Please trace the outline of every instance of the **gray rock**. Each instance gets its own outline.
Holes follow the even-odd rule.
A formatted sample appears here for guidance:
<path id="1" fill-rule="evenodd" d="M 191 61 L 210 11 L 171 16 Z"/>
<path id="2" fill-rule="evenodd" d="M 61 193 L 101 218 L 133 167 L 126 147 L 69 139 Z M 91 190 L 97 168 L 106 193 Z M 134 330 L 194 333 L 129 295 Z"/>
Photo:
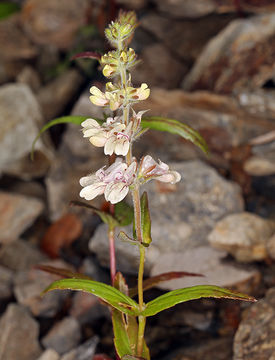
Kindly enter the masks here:
<path id="1" fill-rule="evenodd" d="M 46 260 L 46 257 L 36 248 L 31 245 L 27 242 L 23 240 L 16 240 L 10 243 L 2 245 L 0 249 L 0 265 L 6 266 L 8 268 L 12 270 L 26 270 L 35 265 L 41 262 Z"/>
<path id="2" fill-rule="evenodd" d="M 36 360 L 41 353 L 41 349 L 38 342 L 39 330 L 39 324 L 32 318 L 31 318 L 27 310 L 22 306 L 14 304 L 10 304 L 0 320 L 1 333 L 0 334 L 0 360 Z"/>
<path id="3" fill-rule="evenodd" d="M 188 162 L 170 164 L 170 168 L 180 172 L 182 176 L 181 182 L 174 186 L 168 188 L 161 184 L 153 181 L 144 187 L 148 191 L 152 226 L 152 235 L 153 241 L 148 250 L 146 265 L 147 272 L 158 259 L 160 254 L 170 252 L 182 252 L 189 248 L 200 246 L 205 244 L 207 235 L 213 228 L 218 220 L 219 220 L 227 214 L 243 211 L 243 202 L 238 185 L 229 182 L 220 177 L 214 169 L 199 161 L 192 161 Z M 118 262 L 118 266 L 121 271 L 136 271 L 138 259 L 138 249 L 130 244 L 117 240 L 116 244 L 118 253 L 117 258 Z M 96 231 L 90 243 L 90 249 L 97 254 L 101 263 L 108 266 L 108 245 L 106 228 L 103 224 Z M 131 237 L 131 229 L 128 229 L 129 233 Z"/>
<path id="4" fill-rule="evenodd" d="M 274 46 L 275 24 L 275 13 L 258 16 L 251 18 L 232 21 L 228 26 L 209 42 L 197 60 L 191 71 L 184 80 L 183 84 L 184 90 L 206 89 L 221 93 L 231 93 L 236 90 L 239 90 L 245 87 L 251 90 L 256 88 L 260 88 L 267 80 L 271 78 L 274 71 L 274 56 L 273 52 Z"/>
<path id="5" fill-rule="evenodd" d="M 98 343 L 99 340 L 97 336 L 95 336 L 90 339 L 86 341 L 86 342 L 75 349 L 71 350 L 70 352 L 62 356 L 60 360 L 91 360 L 93 357 L 95 353 L 96 347 Z"/>
<path id="6" fill-rule="evenodd" d="M 1 266 L 0 267 L 0 301 L 4 299 L 6 299 L 12 296 L 12 286 L 13 272 L 5 267 Z"/>
<path id="7" fill-rule="evenodd" d="M 271 259 L 275 260 L 275 233 L 269 240 L 268 238 L 267 245 L 267 250 L 268 254 L 271 258 Z"/>
<path id="8" fill-rule="evenodd" d="M 21 195 L 13 194 L 5 192 L 0 192 L 0 243 L 7 243 L 17 239 L 35 220 L 41 213 L 45 205 L 39 200 L 34 198 L 28 197 Z"/>
<path id="9" fill-rule="evenodd" d="M 72 69 L 65 72 L 45 86 L 41 88 L 38 92 L 37 98 L 42 110 L 45 120 L 49 121 L 61 114 L 64 110 L 66 106 L 70 103 L 72 99 L 77 93 L 80 87 L 84 80 L 83 76 L 76 70 Z"/>
<path id="10" fill-rule="evenodd" d="M 36 360 L 60 360 L 60 356 L 59 355 L 55 350 L 51 349 L 48 349 L 43 352 L 43 354 Z"/>
<path id="11" fill-rule="evenodd" d="M 45 147 L 40 139 L 37 144 L 37 151 L 34 162 L 31 162 L 29 155 L 31 150 L 31 145 L 42 125 L 42 117 L 40 108 L 36 99 L 30 90 L 29 87 L 23 84 L 10 84 L 0 87 L 0 129 L 1 133 L 0 154 L 0 171 L 12 174 L 27 179 L 33 176 L 41 176 L 48 170 L 52 154 L 49 147 Z"/>
<path id="12" fill-rule="evenodd" d="M 39 0 L 29 0 L 24 3 L 21 15 L 21 20 L 25 31 L 32 41 L 40 45 L 53 45 L 62 49 L 67 49 L 72 45 L 76 33 L 79 28 L 85 24 L 89 3 L 87 0 L 61 0 L 57 2 L 54 0 L 43 1 Z"/>
<path id="13" fill-rule="evenodd" d="M 69 351 L 78 345 L 81 338 L 81 330 L 79 324 L 75 318 L 71 317 L 67 317 L 62 320 L 54 325 L 51 329 L 42 339 L 42 343 L 45 348 L 50 348 L 56 350 L 59 354 L 63 354 Z"/>
<path id="14" fill-rule="evenodd" d="M 205 277 L 186 277 L 165 282 L 160 284 L 159 287 L 163 289 L 175 290 L 175 289 L 198 285 L 213 285 L 238 289 L 240 291 L 251 292 L 255 285 L 259 284 L 260 276 L 258 270 L 239 268 L 233 265 L 235 264 L 224 262 L 223 259 L 226 254 L 215 250 L 208 246 L 201 246 L 201 247 L 190 249 L 180 252 L 167 252 L 159 256 L 155 263 L 150 275 L 153 276 L 163 273 L 173 271 L 184 271 L 202 274 Z"/>
<path id="15" fill-rule="evenodd" d="M 234 339 L 234 360 L 257 360 L 274 359 L 275 355 L 274 330 L 275 328 L 275 288 L 270 288 L 265 297 L 248 308 L 245 312 Z"/>
<path id="16" fill-rule="evenodd" d="M 226 251 L 235 257 L 238 261 L 245 262 L 264 260 L 267 256 L 267 241 L 275 231 L 275 222 L 270 220 L 263 219 L 257 215 L 246 212 L 229 215 L 218 222 L 212 232 L 209 234 L 208 239 L 211 245 L 216 248 Z"/>
<path id="17" fill-rule="evenodd" d="M 53 291 L 46 294 L 42 297 L 41 295 L 42 291 L 54 281 L 60 279 L 60 277 L 37 269 L 31 269 L 26 271 L 22 271 L 16 274 L 14 278 L 14 292 L 17 302 L 29 308 L 29 309 L 34 316 L 50 317 L 54 317 L 62 307 L 66 298 L 67 298 L 70 293 L 69 291 Z M 74 271 L 72 268 L 62 261 L 55 260 L 48 262 L 42 264 Z"/>
<path id="18" fill-rule="evenodd" d="M 275 115 L 275 106 L 274 102 L 275 96 L 275 91 L 271 89 L 257 89 L 253 91 L 245 91 L 243 90 L 238 94 L 236 96 L 241 107 L 252 115 L 261 115 L 266 118 L 274 119 Z"/>

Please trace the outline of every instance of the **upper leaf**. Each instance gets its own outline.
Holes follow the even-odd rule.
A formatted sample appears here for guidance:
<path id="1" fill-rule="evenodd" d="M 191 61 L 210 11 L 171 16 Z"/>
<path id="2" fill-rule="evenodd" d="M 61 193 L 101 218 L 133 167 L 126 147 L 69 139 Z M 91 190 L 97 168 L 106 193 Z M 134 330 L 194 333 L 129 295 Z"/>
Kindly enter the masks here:
<path id="1" fill-rule="evenodd" d="M 104 301 L 116 309 L 124 313 L 131 315 L 137 315 L 139 312 L 138 304 L 132 299 L 118 290 L 111 286 L 100 282 L 90 280 L 82 279 L 62 279 L 52 283 L 51 285 L 44 290 L 43 294 L 49 291 L 58 289 L 62 290 L 66 289 L 77 290 L 91 293 Z"/>
<path id="2" fill-rule="evenodd" d="M 168 132 L 173 134 L 177 134 L 185 139 L 190 141 L 199 147 L 203 151 L 207 154 L 208 152 L 208 147 L 205 141 L 201 135 L 196 131 L 189 126 L 177 120 L 163 117 L 152 116 L 154 117 L 144 117 L 141 121 L 141 126 L 144 128 L 148 128 L 156 130 Z"/>
<path id="3" fill-rule="evenodd" d="M 140 314 L 147 317 L 152 316 L 164 310 L 174 306 L 177 304 L 195 299 L 212 297 L 215 298 L 225 298 L 239 300 L 254 302 L 257 300 L 250 296 L 236 292 L 216 286 L 208 285 L 201 285 L 197 286 L 180 289 L 174 290 L 162 295 L 146 304 L 146 309 Z"/>
<path id="4" fill-rule="evenodd" d="M 83 121 L 87 119 L 87 116 L 66 116 L 58 118 L 57 118 L 50 121 L 42 127 L 38 134 L 34 140 L 32 144 L 31 157 L 33 160 L 33 157 L 35 145 L 38 140 L 45 131 L 54 126 L 60 124 L 68 123 L 72 123 L 78 125 L 80 125 Z M 104 122 L 103 121 L 99 119 L 94 119 L 100 123 Z"/>

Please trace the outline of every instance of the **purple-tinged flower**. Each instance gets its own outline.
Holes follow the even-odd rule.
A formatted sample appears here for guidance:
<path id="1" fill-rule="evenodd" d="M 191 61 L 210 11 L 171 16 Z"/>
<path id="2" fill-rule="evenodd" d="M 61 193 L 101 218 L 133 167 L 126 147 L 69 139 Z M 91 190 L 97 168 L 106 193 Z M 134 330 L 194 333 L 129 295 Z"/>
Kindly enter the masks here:
<path id="1" fill-rule="evenodd" d="M 119 202 L 125 198 L 129 191 L 129 187 L 134 181 L 136 177 L 137 162 L 133 161 L 129 166 L 123 162 L 121 158 L 117 158 L 115 162 L 110 167 L 106 169 L 102 168 L 98 170 L 95 174 L 84 177 L 80 179 L 80 184 L 83 188 L 80 193 L 80 197 L 90 200 L 94 199 L 96 196 L 104 194 L 106 200 L 114 204 Z"/>
<path id="2" fill-rule="evenodd" d="M 156 162 L 151 156 L 147 155 L 146 156 L 142 158 L 140 166 L 139 171 L 138 177 L 144 179 L 144 183 L 152 179 L 155 179 L 162 182 L 174 184 L 180 181 L 181 177 L 181 176 L 177 171 L 173 171 L 169 170 L 169 166 L 161 161 L 159 159 L 159 163 Z"/>

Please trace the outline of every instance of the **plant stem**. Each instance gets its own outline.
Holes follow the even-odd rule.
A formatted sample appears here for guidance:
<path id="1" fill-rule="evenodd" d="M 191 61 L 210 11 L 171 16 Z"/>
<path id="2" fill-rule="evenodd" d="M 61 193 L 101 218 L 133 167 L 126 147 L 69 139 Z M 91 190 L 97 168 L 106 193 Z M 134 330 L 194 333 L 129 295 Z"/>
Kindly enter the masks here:
<path id="1" fill-rule="evenodd" d="M 108 231 L 109 245 L 110 263 L 110 270 L 111 282 L 113 286 L 116 273 L 116 264 L 115 249 L 115 245 L 114 228 L 109 227 Z"/>
<path id="2" fill-rule="evenodd" d="M 143 351 L 144 333 L 146 322 L 146 318 L 142 316 L 139 316 L 138 320 L 139 320 L 138 338 L 137 351 L 137 356 L 142 357 Z"/>

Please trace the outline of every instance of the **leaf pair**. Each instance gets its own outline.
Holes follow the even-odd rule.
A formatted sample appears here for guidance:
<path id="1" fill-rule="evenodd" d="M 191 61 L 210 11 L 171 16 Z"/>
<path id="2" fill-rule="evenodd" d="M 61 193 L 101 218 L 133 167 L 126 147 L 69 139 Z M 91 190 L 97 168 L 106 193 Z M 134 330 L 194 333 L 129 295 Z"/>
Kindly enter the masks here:
<path id="1" fill-rule="evenodd" d="M 208 153 L 208 148 L 206 143 L 202 136 L 196 131 L 187 125 L 177 120 L 163 117 L 157 117 L 144 117 L 141 121 L 141 125 L 143 129 L 150 129 L 167 132 L 181 136 L 185 139 L 190 141 L 200 148 L 203 152 Z M 36 137 L 32 145 L 31 159 L 33 158 L 34 148 L 37 141 L 44 132 L 53 126 L 60 124 L 71 123 L 79 125 L 88 118 L 84 116 L 65 116 L 53 120 L 44 125 Z M 100 125 L 105 121 L 100 119 L 95 119 Z"/>

